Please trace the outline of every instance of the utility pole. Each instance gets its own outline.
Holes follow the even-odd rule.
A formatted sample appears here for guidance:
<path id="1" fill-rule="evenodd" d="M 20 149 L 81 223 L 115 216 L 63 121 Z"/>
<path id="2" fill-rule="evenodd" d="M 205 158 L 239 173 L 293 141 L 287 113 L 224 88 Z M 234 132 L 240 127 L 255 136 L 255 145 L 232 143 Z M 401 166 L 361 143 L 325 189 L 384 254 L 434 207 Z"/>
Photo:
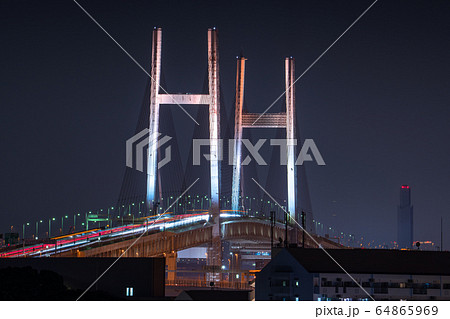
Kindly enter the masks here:
<path id="1" fill-rule="evenodd" d="M 285 238 L 284 247 L 287 248 L 288 246 L 288 225 L 289 219 L 288 221 L 289 216 L 290 215 L 286 213 L 284 214 L 285 216 Z"/>
<path id="2" fill-rule="evenodd" d="M 25 257 L 25 224 L 23 224 L 23 232 L 22 236 L 23 248 L 23 257 Z"/>
<path id="3" fill-rule="evenodd" d="M 305 213 L 306 212 L 302 211 L 302 248 L 305 248 L 305 222 L 306 218 Z"/>
<path id="4" fill-rule="evenodd" d="M 273 249 L 274 243 L 274 232 L 273 234 L 275 223 L 275 211 L 271 211 L 270 214 L 270 218 L 271 230 L 270 234 L 271 238 L 271 249 Z"/>

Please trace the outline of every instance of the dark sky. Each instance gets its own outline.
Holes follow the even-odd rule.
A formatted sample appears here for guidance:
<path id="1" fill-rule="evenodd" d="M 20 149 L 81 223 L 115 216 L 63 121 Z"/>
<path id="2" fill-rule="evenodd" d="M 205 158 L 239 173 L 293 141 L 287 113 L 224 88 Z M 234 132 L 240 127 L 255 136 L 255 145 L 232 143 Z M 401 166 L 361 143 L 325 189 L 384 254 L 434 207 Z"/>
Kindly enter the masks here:
<path id="1" fill-rule="evenodd" d="M 450 126 L 450 62 L 450 1 L 394 1 L 380 0 L 296 85 L 297 111 L 302 137 L 315 139 L 327 166 L 306 165 L 315 218 L 339 229 L 382 241 L 396 240 L 396 218 L 400 184 L 411 185 L 415 216 L 415 240 L 432 240 L 439 243 L 439 220 L 444 216 L 444 230 L 450 230 Z M 148 77 L 70 0 L 42 1 L 2 0 L 0 4 L 1 75 L 0 96 L 1 110 L 0 231 L 7 231 L 11 224 L 21 228 L 22 223 L 113 205 L 117 200 L 125 167 L 125 141 L 133 135 Z M 233 103 L 237 54 L 243 53 L 247 58 L 246 103 L 250 111 L 261 112 L 284 91 L 284 56 L 295 56 L 297 76 L 318 57 L 372 2 L 359 0 L 299 1 L 178 1 L 79 1 L 143 67 L 149 70 L 152 29 L 155 25 L 163 28 L 163 68 L 168 90 L 174 92 L 198 92 L 202 89 L 206 67 L 206 29 L 211 26 L 218 27 L 220 40 L 220 67 L 223 97 L 230 112 Z M 190 119 L 174 107 L 178 127 L 192 129 Z M 447 231 L 445 247 L 450 247 L 450 235 Z"/>

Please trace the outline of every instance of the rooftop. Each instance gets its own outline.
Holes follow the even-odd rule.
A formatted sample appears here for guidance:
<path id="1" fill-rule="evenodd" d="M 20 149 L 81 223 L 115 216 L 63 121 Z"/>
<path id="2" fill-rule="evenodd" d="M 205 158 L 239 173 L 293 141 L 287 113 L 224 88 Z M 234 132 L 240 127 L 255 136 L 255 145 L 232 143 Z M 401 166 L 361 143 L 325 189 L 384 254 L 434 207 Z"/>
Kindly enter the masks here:
<path id="1" fill-rule="evenodd" d="M 349 273 L 392 274 L 431 275 L 450 275 L 450 252 L 443 252 L 412 250 L 393 250 L 371 249 L 329 249 L 325 250 Z M 344 271 L 321 249 L 287 248 L 287 250 L 309 273 L 343 273 Z"/>

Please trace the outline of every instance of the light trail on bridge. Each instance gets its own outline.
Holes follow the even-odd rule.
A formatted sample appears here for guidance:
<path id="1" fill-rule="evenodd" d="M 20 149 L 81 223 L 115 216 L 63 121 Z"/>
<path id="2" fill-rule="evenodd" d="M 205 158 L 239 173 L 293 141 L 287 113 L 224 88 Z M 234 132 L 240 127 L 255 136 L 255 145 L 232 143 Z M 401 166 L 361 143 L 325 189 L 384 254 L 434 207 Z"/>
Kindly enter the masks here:
<path id="1" fill-rule="evenodd" d="M 139 224 L 134 224 L 104 229 L 98 228 L 51 238 L 49 243 L 43 243 L 14 249 L 6 252 L 0 253 L 0 258 L 27 257 L 48 257 L 55 254 L 59 254 L 69 250 L 82 248 L 100 242 L 102 243 L 111 240 L 121 239 L 121 240 L 141 234 L 147 231 L 151 234 L 156 232 L 195 225 L 201 223 L 206 224 L 210 219 L 210 214 L 207 210 L 199 213 L 169 216 L 158 219 L 159 215 L 147 217 L 146 222 Z M 223 210 L 220 215 L 221 218 L 241 218 L 244 212 L 240 211 Z"/>

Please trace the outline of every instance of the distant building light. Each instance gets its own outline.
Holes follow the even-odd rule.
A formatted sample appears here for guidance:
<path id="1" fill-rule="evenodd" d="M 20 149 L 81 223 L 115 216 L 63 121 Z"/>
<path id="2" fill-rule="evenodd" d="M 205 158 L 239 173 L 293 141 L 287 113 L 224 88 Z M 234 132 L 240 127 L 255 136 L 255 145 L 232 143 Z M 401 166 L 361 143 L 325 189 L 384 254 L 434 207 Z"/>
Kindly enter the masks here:
<path id="1" fill-rule="evenodd" d="M 134 294 L 133 287 L 127 287 L 126 290 L 126 296 L 129 297 L 133 297 Z"/>

